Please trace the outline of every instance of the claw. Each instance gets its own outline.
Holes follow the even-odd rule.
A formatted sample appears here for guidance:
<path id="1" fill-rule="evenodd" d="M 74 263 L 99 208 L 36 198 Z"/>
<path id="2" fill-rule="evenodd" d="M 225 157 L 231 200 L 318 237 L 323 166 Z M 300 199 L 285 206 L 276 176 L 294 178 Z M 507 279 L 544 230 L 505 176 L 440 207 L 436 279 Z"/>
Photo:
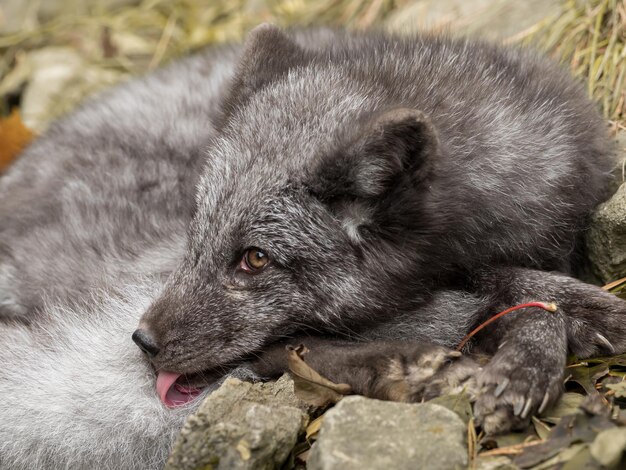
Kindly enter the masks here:
<path id="1" fill-rule="evenodd" d="M 500 349 L 507 344 L 507 340 L 503 341 L 502 341 L 498 347 L 498 351 Z"/>
<path id="2" fill-rule="evenodd" d="M 525 405 L 521 413 L 521 418 L 526 419 L 530 412 L 532 407 L 532 398 L 529 397 L 526 401 Z"/>
<path id="3" fill-rule="evenodd" d="M 550 400 L 550 396 L 549 392 L 546 392 L 540 406 L 539 405 L 538 414 L 540 414 L 544 412 Z"/>
<path id="4" fill-rule="evenodd" d="M 514 405 L 513 411 L 515 416 L 519 416 L 522 411 L 523 408 L 525 403 L 523 398 L 518 398 L 520 399 L 517 399 Z"/>
<path id="5" fill-rule="evenodd" d="M 599 333 L 595 334 L 597 338 L 602 344 L 606 346 L 609 351 L 614 354 L 615 350 L 613 346 L 606 337 Z"/>
<path id="6" fill-rule="evenodd" d="M 498 385 L 495 390 L 495 396 L 496 398 L 500 397 L 510 382 L 509 378 L 504 378 Z"/>

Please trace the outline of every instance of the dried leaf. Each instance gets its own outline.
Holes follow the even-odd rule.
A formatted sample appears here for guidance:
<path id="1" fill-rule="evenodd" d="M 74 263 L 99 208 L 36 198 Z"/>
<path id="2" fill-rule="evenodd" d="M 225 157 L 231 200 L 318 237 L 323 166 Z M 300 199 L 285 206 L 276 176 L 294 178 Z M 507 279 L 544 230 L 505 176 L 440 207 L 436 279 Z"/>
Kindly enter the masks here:
<path id="1" fill-rule="evenodd" d="M 606 416 L 589 416 L 582 413 L 566 416 L 561 419 L 558 425 L 553 428 L 547 440 L 529 449 L 525 449 L 523 453 L 515 457 L 514 463 L 521 468 L 534 468 L 538 465 L 548 461 L 572 446 L 573 444 L 584 443 L 589 443 L 595 440 L 597 434 L 604 429 L 614 428 L 615 426 Z M 557 459 L 557 463 L 561 463 L 565 460 Z M 569 458 L 575 457 L 570 455 Z M 548 468 L 553 468 L 548 465 Z"/>
<path id="2" fill-rule="evenodd" d="M 303 356 L 309 351 L 302 345 L 296 348 L 290 348 L 288 351 L 288 362 L 289 368 L 294 380 L 294 386 L 296 395 L 305 402 L 311 405 L 321 407 L 336 403 L 344 396 L 351 393 L 351 387 L 347 384 L 336 384 L 322 376 L 313 369 L 304 361 Z"/>
<path id="3" fill-rule="evenodd" d="M 559 468 L 559 464 L 563 464 L 575 458 L 583 451 L 587 448 L 587 444 L 576 444 L 565 448 L 553 457 L 536 466 L 531 467 L 534 470 L 551 470 L 557 468 Z"/>
<path id="4" fill-rule="evenodd" d="M 242 460 L 246 461 L 250 460 L 251 456 L 250 444 L 245 440 L 241 439 L 243 440 L 240 440 L 236 447 L 236 449 L 239 453 Z"/>
<path id="5" fill-rule="evenodd" d="M 538 418 L 534 416 L 532 418 L 532 422 L 534 426 L 536 432 L 540 439 L 545 440 L 549 436 L 551 429 L 551 427 L 549 426 L 544 422 Z"/>
<path id="6" fill-rule="evenodd" d="M 600 378 L 608 374 L 609 370 L 609 365 L 605 362 L 591 367 L 582 366 L 572 367 L 568 367 L 568 373 L 570 374 L 569 381 L 579 383 L 589 395 L 597 394 L 596 383 Z"/>
<path id="7" fill-rule="evenodd" d="M 463 421 L 467 425 L 473 416 L 471 404 L 468 396 L 464 393 L 459 394 L 443 395 L 429 400 L 429 403 L 438 404 L 456 413 Z"/>
<path id="8" fill-rule="evenodd" d="M 578 393 L 573 393 L 564 393 L 556 404 L 544 412 L 541 416 L 542 420 L 552 424 L 558 424 L 562 417 L 574 414 L 578 412 L 580 406 L 584 400 L 584 396 Z"/>
<path id="9" fill-rule="evenodd" d="M 534 440 L 511 445 L 509 446 L 504 446 L 481 452 L 478 456 L 479 460 L 495 456 L 513 456 L 518 455 L 523 453 L 525 449 L 540 445 L 544 443 L 544 441 L 538 440 Z M 484 445 L 485 440 L 481 441 L 481 445 Z"/>
<path id="10" fill-rule="evenodd" d="M 474 468 L 477 460 L 478 450 L 478 437 L 476 431 L 476 426 L 472 417 L 469 421 L 467 424 L 467 438 L 468 446 L 469 468 Z"/>
<path id="11" fill-rule="evenodd" d="M 604 357 L 599 357 L 587 359 L 584 361 L 590 364 L 604 364 L 610 367 L 615 366 L 621 366 L 626 367 L 626 354 L 620 354 L 620 355 Z"/>
<path id="12" fill-rule="evenodd" d="M 607 384 L 606 387 L 607 388 L 614 391 L 615 396 L 618 397 L 622 398 L 626 398 L 626 381 L 625 381 L 614 384 Z"/>
<path id="13" fill-rule="evenodd" d="M 35 135 L 26 127 L 22 121 L 18 110 L 14 110 L 9 117 L 0 120 L 0 173 L 2 173 L 10 164 L 31 141 Z"/>
<path id="14" fill-rule="evenodd" d="M 324 415 L 321 415 L 310 423 L 307 427 L 306 430 L 306 439 L 311 439 L 311 438 L 315 439 L 321 427 L 324 417 Z"/>
<path id="15" fill-rule="evenodd" d="M 626 449 L 626 428 L 614 428 L 612 429 L 607 429 L 599 433 L 596 438 L 590 446 L 590 451 L 595 460 L 607 467 L 611 468 L 617 465 L 620 461 Z"/>
<path id="16" fill-rule="evenodd" d="M 585 445 L 580 451 L 565 463 L 560 470 L 600 470 L 605 468 L 593 458 L 589 449 L 589 446 Z"/>

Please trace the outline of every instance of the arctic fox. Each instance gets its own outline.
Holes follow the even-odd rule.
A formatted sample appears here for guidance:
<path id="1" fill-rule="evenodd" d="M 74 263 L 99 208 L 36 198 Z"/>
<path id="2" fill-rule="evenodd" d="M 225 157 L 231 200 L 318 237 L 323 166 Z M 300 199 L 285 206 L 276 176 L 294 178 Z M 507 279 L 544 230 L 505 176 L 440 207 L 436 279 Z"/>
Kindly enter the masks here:
<path id="1" fill-rule="evenodd" d="M 212 49 L 103 94 L 52 126 L 0 180 L 0 355 L 0 468 L 100 467 L 145 468 L 161 466 L 177 427 L 220 376 L 232 370 L 268 377 L 284 370 L 282 344 L 304 342 L 320 372 L 366 391 L 379 375 L 413 381 L 406 360 L 454 345 L 472 328 L 505 307 L 531 300 L 557 303 L 557 312 L 510 313 L 475 337 L 469 349 L 494 355 L 488 366 L 470 369 L 477 384 L 476 414 L 487 433 L 520 426 L 559 397 L 567 351 L 581 356 L 626 351 L 626 303 L 571 277 L 588 214 L 603 198 L 611 164 L 604 125 L 579 85 L 555 65 L 525 50 L 502 48 L 477 41 L 426 36 L 403 38 L 376 33 L 356 34 L 326 30 L 283 31 L 265 24 L 252 31 L 245 44 Z M 354 360 L 361 353 L 383 367 Z"/>

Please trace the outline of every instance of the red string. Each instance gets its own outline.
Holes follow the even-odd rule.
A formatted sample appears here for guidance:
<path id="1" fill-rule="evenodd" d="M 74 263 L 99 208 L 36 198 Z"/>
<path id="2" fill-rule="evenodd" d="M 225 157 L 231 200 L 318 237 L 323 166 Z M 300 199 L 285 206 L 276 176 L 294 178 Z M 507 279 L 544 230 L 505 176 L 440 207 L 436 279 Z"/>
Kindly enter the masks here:
<path id="1" fill-rule="evenodd" d="M 481 330 L 499 318 L 509 313 L 520 309 L 532 307 L 540 308 L 549 312 L 555 312 L 557 308 L 556 304 L 552 303 L 534 302 L 527 302 L 529 303 L 520 304 L 509 308 L 501 312 L 500 312 L 481 324 L 464 337 L 457 347 L 456 350 L 460 352 L 470 339 Z"/>

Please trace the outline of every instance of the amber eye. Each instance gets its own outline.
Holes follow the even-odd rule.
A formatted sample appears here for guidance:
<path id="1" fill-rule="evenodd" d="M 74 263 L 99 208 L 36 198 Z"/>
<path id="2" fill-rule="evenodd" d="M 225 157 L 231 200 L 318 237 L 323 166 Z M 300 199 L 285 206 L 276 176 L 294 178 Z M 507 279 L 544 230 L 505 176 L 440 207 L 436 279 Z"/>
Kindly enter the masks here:
<path id="1" fill-rule="evenodd" d="M 252 274 L 257 273 L 264 269 L 267 265 L 269 261 L 269 257 L 263 250 L 256 248 L 248 248 L 245 252 L 239 265 L 240 268 L 244 271 Z"/>

